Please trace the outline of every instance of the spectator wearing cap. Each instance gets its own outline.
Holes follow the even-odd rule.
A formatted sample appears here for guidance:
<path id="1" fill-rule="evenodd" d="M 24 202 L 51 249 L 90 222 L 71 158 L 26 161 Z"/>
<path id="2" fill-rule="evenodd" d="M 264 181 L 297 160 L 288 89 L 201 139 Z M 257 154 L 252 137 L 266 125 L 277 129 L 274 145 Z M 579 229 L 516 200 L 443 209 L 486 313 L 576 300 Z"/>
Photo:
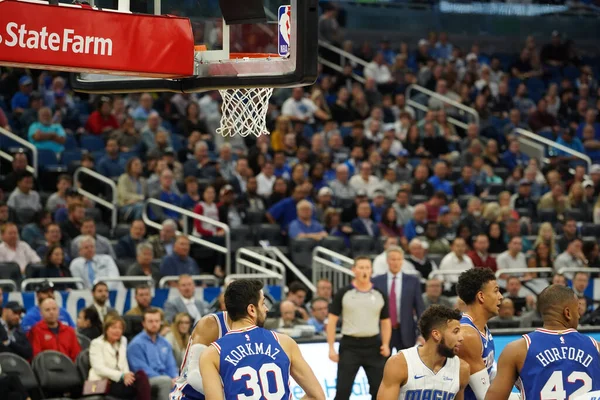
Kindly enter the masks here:
<path id="1" fill-rule="evenodd" d="M 313 206 L 308 200 L 302 200 L 297 203 L 297 215 L 298 217 L 289 224 L 288 235 L 290 239 L 303 238 L 310 238 L 319 241 L 328 235 L 323 226 L 318 222 L 313 219 Z"/>
<path id="2" fill-rule="evenodd" d="M 440 161 L 434 166 L 434 175 L 428 181 L 432 186 L 435 192 L 440 191 L 444 192 L 447 196 L 453 196 L 453 191 L 452 184 L 447 180 L 448 172 L 448 168 L 446 162 Z"/>
<path id="3" fill-rule="evenodd" d="M 35 324 L 42 320 L 42 318 L 39 306 L 42 302 L 44 300 L 48 298 L 54 298 L 54 285 L 48 281 L 44 281 L 36 287 L 36 301 L 37 305 L 30 307 L 22 319 L 21 326 L 24 332 L 28 333 Z M 58 311 L 58 320 L 62 323 L 74 328 L 76 326 L 70 315 L 66 309 L 61 306 Z"/>
<path id="4" fill-rule="evenodd" d="M 410 181 L 413 174 L 413 168 L 409 162 L 409 152 L 403 148 L 397 154 L 396 160 L 389 164 L 387 168 L 393 168 L 395 172 L 396 177 L 396 181 L 401 182 L 406 182 Z"/>
<path id="5" fill-rule="evenodd" d="M 42 320 L 36 323 L 31 329 L 28 334 L 28 338 L 31 344 L 33 358 L 43 351 L 52 350 L 57 351 L 67 356 L 74 362 L 81 350 L 74 328 L 62 323 L 59 318 L 59 308 L 56 302 L 53 298 L 45 298 L 40 304 L 40 308 Z"/>
<path id="6" fill-rule="evenodd" d="M 14 116 L 20 116 L 25 110 L 29 108 L 29 97 L 32 92 L 33 88 L 33 82 L 30 76 L 25 75 L 19 78 L 18 84 L 19 86 L 19 91 L 12 96 L 11 103 L 11 109 Z"/>
<path id="7" fill-rule="evenodd" d="M 105 96 L 102 96 L 99 101 L 96 110 L 91 113 L 85 125 L 86 132 L 96 135 L 107 135 L 111 133 L 111 131 L 119 129 L 119 125 L 116 117 L 111 114 L 112 106 L 110 98 Z"/>
<path id="8" fill-rule="evenodd" d="M 486 268 L 490 268 L 494 273 L 497 269 L 496 259 L 488 253 L 489 247 L 489 239 L 487 235 L 482 233 L 482 234 L 477 235 L 473 244 L 473 249 L 466 254 L 471 258 L 475 267 Z"/>
<path id="9" fill-rule="evenodd" d="M 531 190 L 532 186 L 531 182 L 527 179 L 522 179 L 519 181 L 518 192 L 511 196 L 511 207 L 514 209 L 527 209 L 530 218 L 535 219 L 537 214 L 537 207 L 531 196 Z"/>
<path id="10" fill-rule="evenodd" d="M 74 259 L 70 265 L 70 270 L 73 277 L 81 278 L 83 282 L 83 288 L 87 289 L 91 289 L 97 280 L 99 281 L 105 278 L 112 278 L 120 276 L 119 270 L 111 256 L 103 254 L 96 254 L 96 240 L 91 235 L 84 235 L 78 242 L 80 256 Z M 116 290 L 122 287 L 122 283 L 118 282 L 110 282 L 108 285 L 110 290 Z"/>
<path id="11" fill-rule="evenodd" d="M 82 132 L 79 113 L 74 107 L 73 103 L 68 101 L 69 100 L 67 95 L 63 90 L 59 90 L 54 93 L 54 104 L 51 108 L 53 114 L 61 124 L 67 134 L 74 134 L 77 132 Z"/>
<path id="12" fill-rule="evenodd" d="M 43 107 L 38 110 L 38 122 L 34 122 L 28 129 L 28 139 L 38 150 L 49 150 L 58 154 L 64 152 L 64 145 L 66 141 L 66 135 L 65 131 L 60 123 L 60 119 L 55 115 L 53 119 L 51 108 Z"/>
<path id="13" fill-rule="evenodd" d="M 118 143 L 115 139 L 108 139 L 105 146 L 106 154 L 98 160 L 97 171 L 104 176 L 111 178 L 117 178 L 125 172 L 125 168 L 126 160 L 120 155 Z"/>
<path id="14" fill-rule="evenodd" d="M 481 187 L 476 183 L 473 174 L 473 168 L 469 165 L 464 165 L 461 170 L 461 178 L 454 184 L 453 188 L 454 192 L 454 196 L 457 197 L 464 195 L 479 196 L 482 191 Z"/>
<path id="15" fill-rule="evenodd" d="M 368 194 L 372 195 L 373 192 L 377 187 L 379 183 L 379 180 L 376 176 L 372 175 L 372 168 L 371 163 L 367 162 L 362 162 L 360 166 L 360 170 L 358 174 L 354 175 L 349 182 L 350 186 L 357 192 L 360 190 L 365 190 Z"/>
<path id="16" fill-rule="evenodd" d="M 437 219 L 439 232 L 439 236 L 449 241 L 447 242 L 452 242 L 456 236 L 457 222 L 453 220 L 453 215 L 452 215 L 450 207 L 445 205 L 440 208 Z"/>
<path id="17" fill-rule="evenodd" d="M 25 274 L 25 270 L 28 264 L 33 263 L 39 263 L 41 260 L 37 254 L 26 242 L 19 240 L 19 234 L 16 224 L 10 222 L 0 226 L 0 231 L 2 239 L 2 243 L 0 243 L 0 262 L 13 262 L 19 265 L 22 274 Z"/>
<path id="18" fill-rule="evenodd" d="M 458 277 L 460 273 L 465 271 L 474 267 L 473 262 L 466 253 L 467 246 L 465 240 L 461 237 L 457 237 L 452 244 L 452 251 L 447 254 L 441 261 L 439 267 L 440 271 L 452 271 L 457 273 L 455 274 L 445 275 L 444 278 L 445 282 L 454 284 L 458 282 Z"/>
<path id="19" fill-rule="evenodd" d="M 14 210 L 27 209 L 35 211 L 41 210 L 42 206 L 40 201 L 40 197 L 37 191 L 33 190 L 34 184 L 34 178 L 32 173 L 26 170 L 19 173 L 16 178 L 17 186 L 11 193 L 7 202 L 8 206 Z"/>
<path id="20" fill-rule="evenodd" d="M 27 360 L 32 358 L 32 348 L 25 334 L 20 327 L 21 316 L 25 311 L 23 307 L 16 301 L 9 301 L 1 307 L 0 322 L 0 353 L 6 352 L 15 354 Z"/>
<path id="21" fill-rule="evenodd" d="M 357 217 L 353 219 L 351 223 L 351 227 L 356 235 L 365 235 L 370 236 L 377 239 L 380 235 L 380 231 L 378 227 L 375 223 L 371 218 L 372 211 L 368 200 L 363 200 L 358 204 L 357 211 Z"/>

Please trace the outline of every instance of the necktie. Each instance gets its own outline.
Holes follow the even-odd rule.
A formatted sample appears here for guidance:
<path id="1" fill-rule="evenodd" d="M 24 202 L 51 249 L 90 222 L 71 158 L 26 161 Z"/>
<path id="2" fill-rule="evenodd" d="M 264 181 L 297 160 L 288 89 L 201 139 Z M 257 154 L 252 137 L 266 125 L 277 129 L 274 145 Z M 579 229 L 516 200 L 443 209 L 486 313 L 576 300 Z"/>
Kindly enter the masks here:
<path id="1" fill-rule="evenodd" d="M 94 284 L 95 277 L 95 273 L 93 269 L 92 262 L 93 261 L 88 261 L 87 260 L 86 265 L 88 272 L 88 277 L 90 284 L 90 286 L 93 286 Z"/>
<path id="2" fill-rule="evenodd" d="M 397 300 L 396 295 L 396 275 L 394 275 L 392 279 L 392 283 L 390 292 L 389 297 L 389 309 L 392 327 L 396 327 L 398 324 Z"/>

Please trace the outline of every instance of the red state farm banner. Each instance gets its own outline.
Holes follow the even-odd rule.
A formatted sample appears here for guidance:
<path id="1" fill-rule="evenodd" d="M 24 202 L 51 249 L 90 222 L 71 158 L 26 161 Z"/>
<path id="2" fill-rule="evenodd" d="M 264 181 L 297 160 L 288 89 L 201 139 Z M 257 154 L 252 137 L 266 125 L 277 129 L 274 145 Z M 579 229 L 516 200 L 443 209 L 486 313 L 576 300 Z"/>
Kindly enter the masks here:
<path id="1" fill-rule="evenodd" d="M 193 75 L 194 43 L 190 20 L 186 18 L 123 13 L 68 6 L 60 6 L 8 0 L 0 1 L 0 65 L 60 70 L 75 72 L 97 72 L 162 78 Z"/>

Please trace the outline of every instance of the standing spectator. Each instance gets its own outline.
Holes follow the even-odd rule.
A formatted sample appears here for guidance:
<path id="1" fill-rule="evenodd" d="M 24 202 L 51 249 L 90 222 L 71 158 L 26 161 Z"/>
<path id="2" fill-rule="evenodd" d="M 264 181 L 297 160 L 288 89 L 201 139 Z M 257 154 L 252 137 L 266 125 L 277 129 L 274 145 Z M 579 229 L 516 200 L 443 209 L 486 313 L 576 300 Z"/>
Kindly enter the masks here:
<path id="1" fill-rule="evenodd" d="M 84 236 L 90 236 L 94 238 L 96 242 L 96 253 L 98 254 L 110 256 L 113 260 L 117 259 L 114 249 L 109 239 L 101 235 L 96 234 L 96 225 L 93 218 L 86 217 L 82 220 L 80 235 L 72 239 L 70 249 L 72 258 L 76 258 L 79 254 L 80 246 L 80 242 Z"/>
<path id="2" fill-rule="evenodd" d="M 33 326 L 27 337 L 32 345 L 33 355 L 34 359 L 41 351 L 52 350 L 62 353 L 67 356 L 74 362 L 81 350 L 75 331 L 72 327 L 65 325 L 59 321 L 59 309 L 56 301 L 52 298 L 45 298 L 40 305 L 42 320 Z"/>
<path id="3" fill-rule="evenodd" d="M 426 290 L 422 296 L 425 310 L 430 306 L 435 304 L 453 308 L 453 305 L 449 298 L 442 294 L 443 290 L 443 285 L 441 280 L 435 278 L 427 279 L 426 286 Z"/>
<path id="4" fill-rule="evenodd" d="M 374 222 L 371 218 L 371 207 L 368 200 L 363 200 L 358 204 L 357 211 L 357 218 L 353 219 L 351 223 L 351 227 L 354 233 L 360 235 L 366 235 L 377 239 L 380 235 L 380 231 L 378 226 Z"/>
<path id="5" fill-rule="evenodd" d="M 10 301 L 1 306 L 0 331 L 0 353 L 6 352 L 15 354 L 27 360 L 32 358 L 32 347 L 27 338 L 27 337 L 20 327 L 21 316 L 24 311 L 23 307 L 17 301 Z"/>
<path id="6" fill-rule="evenodd" d="M 346 400 L 350 397 L 356 374 L 361 366 L 365 367 L 369 384 L 371 397 L 375 398 L 382 378 L 386 359 L 390 354 L 390 343 L 392 332 L 387 296 L 371 282 L 372 268 L 370 259 L 366 257 L 357 257 L 352 268 L 354 279 L 350 285 L 338 290 L 330 307 L 327 328 L 327 340 L 329 347 L 329 358 L 338 364 L 336 391 L 336 397 Z M 335 350 L 334 345 L 336 333 L 336 325 L 342 317 L 341 331 L 343 336 L 339 348 L 339 355 Z"/>
<path id="7" fill-rule="evenodd" d="M 173 253 L 163 258 L 160 267 L 160 271 L 163 276 L 175 276 L 185 274 L 194 275 L 198 275 L 201 271 L 194 259 L 189 256 L 190 249 L 191 245 L 188 237 L 184 235 L 181 235 L 176 238 L 173 248 Z"/>
<path id="8" fill-rule="evenodd" d="M 320 297 L 315 297 L 311 302 L 310 309 L 311 307 L 311 317 L 307 322 L 307 324 L 314 327 L 316 334 L 325 334 L 329 304 L 329 302 L 327 299 Z"/>
<path id="9" fill-rule="evenodd" d="M 154 253 L 152 245 L 148 242 L 141 242 L 136 247 L 136 262 L 129 267 L 126 274 L 128 276 L 147 276 L 152 277 L 155 285 L 158 285 L 161 278 L 160 267 L 156 264 L 152 262 Z M 140 284 L 131 285 L 137 287 Z"/>
<path id="10" fill-rule="evenodd" d="M 340 29 L 339 25 L 337 21 L 337 10 L 334 4 L 330 3 L 322 3 L 323 10 L 322 14 L 319 18 L 318 25 L 319 38 L 331 43 L 335 44 L 339 43 L 341 39 L 340 34 Z"/>
<path id="11" fill-rule="evenodd" d="M 117 184 L 117 204 L 124 219 L 128 221 L 132 219 L 141 219 L 144 206 L 144 201 L 148 194 L 148 189 L 146 179 L 142 176 L 143 172 L 143 166 L 141 161 L 138 157 L 133 157 L 127 161 L 125 168 L 125 173 L 119 176 Z"/>
<path id="12" fill-rule="evenodd" d="M 130 229 L 128 234 L 120 238 L 115 248 L 116 249 L 115 253 L 119 259 L 132 259 L 136 258 L 136 249 L 139 244 L 143 242 L 146 232 L 146 227 L 144 222 L 140 219 L 134 220 L 131 224 Z"/>
<path id="13" fill-rule="evenodd" d="M 14 210 L 20 210 L 27 209 L 35 211 L 39 211 L 42 207 L 40 200 L 40 197 L 37 191 L 33 190 L 34 180 L 32 173 L 28 171 L 23 171 L 16 178 L 17 186 L 8 198 L 7 205 Z"/>
<path id="14" fill-rule="evenodd" d="M 192 320 L 188 313 L 183 312 L 175 315 L 170 331 L 166 334 L 165 338 L 171 345 L 175 359 L 177 365 L 181 365 L 186 355 L 187 346 L 190 338 L 190 334 L 192 327 Z"/>
<path id="15" fill-rule="evenodd" d="M 52 111 L 47 107 L 42 107 L 38 112 L 38 122 L 34 122 L 28 129 L 28 139 L 38 150 L 49 150 L 58 154 L 63 152 L 65 148 L 64 145 L 66 141 L 66 134 L 63 128 L 57 119 L 52 117 Z"/>
<path id="16" fill-rule="evenodd" d="M 21 325 L 24 332 L 28 333 L 35 324 L 42 320 L 42 317 L 39 305 L 46 299 L 50 298 L 54 299 L 54 285 L 50 282 L 44 280 L 36 289 L 36 301 L 37 305 L 29 308 L 22 320 Z M 59 310 L 58 320 L 62 323 L 71 327 L 75 327 L 75 324 L 67 310 L 61 307 Z"/>
<path id="17" fill-rule="evenodd" d="M 67 208 L 66 192 L 72 187 L 72 177 L 66 174 L 62 174 L 58 177 L 57 186 L 57 191 L 50 196 L 47 201 L 46 206 L 46 210 L 53 214 L 60 208 Z"/>
<path id="18" fill-rule="evenodd" d="M 91 306 L 83 309 L 78 313 L 77 322 L 77 332 L 82 335 L 92 340 L 97 338 L 102 335 L 103 330 L 103 326 L 97 311 L 95 307 Z"/>
<path id="19" fill-rule="evenodd" d="M 506 284 L 504 280 L 512 275 L 517 276 L 523 276 L 523 272 L 517 273 L 511 273 L 510 269 L 523 269 L 527 268 L 527 263 L 525 255 L 522 251 L 522 241 L 520 236 L 513 236 L 508 243 L 508 250 L 497 256 L 497 267 L 498 271 L 507 271 L 500 276 L 501 280 L 497 281 L 503 288 Z"/>
<path id="20" fill-rule="evenodd" d="M 439 270 L 442 271 L 456 271 L 456 274 L 444 275 L 444 279 L 446 282 L 454 284 L 458 282 L 458 278 L 459 274 L 474 267 L 473 262 L 466 253 L 467 246 L 465 240 L 461 237 L 457 237 L 452 244 L 452 251 L 445 256 L 440 263 Z"/>
<path id="21" fill-rule="evenodd" d="M 108 320 L 104 325 L 102 336 L 96 338 L 91 342 L 89 353 L 90 368 L 88 379 L 93 380 L 110 379 L 108 395 L 118 399 L 127 399 L 146 400 L 151 398 L 151 389 L 148 377 L 143 370 L 132 373 L 129 368 L 127 353 L 127 340 L 123 335 L 125 328 L 125 321 L 119 317 L 115 317 Z"/>
<path id="22" fill-rule="evenodd" d="M 0 262 L 13 262 L 19 265 L 22 274 L 25 274 L 25 270 L 28 264 L 33 263 L 39 263 L 41 260 L 37 254 L 26 242 L 19 240 L 18 228 L 15 224 L 10 222 L 0 226 L 0 231 L 2 239 L 2 243 L 0 243 Z"/>
<path id="23" fill-rule="evenodd" d="M 321 120 L 325 120 L 329 119 L 329 115 L 318 107 L 312 100 L 305 97 L 304 94 L 304 89 L 301 87 L 297 87 L 292 89 L 292 97 L 288 98 L 283 104 L 281 110 L 281 114 L 288 117 L 293 122 L 297 121 L 311 124 L 315 124 L 315 116 Z"/>
<path id="24" fill-rule="evenodd" d="M 150 308 L 144 312 L 142 323 L 144 330 L 133 338 L 127 349 L 129 365 L 130 369 L 136 373 L 142 370 L 148 377 L 152 390 L 157 392 L 156 399 L 167 399 L 174 384 L 174 380 L 178 375 L 178 370 L 172 350 L 171 346 L 167 340 L 159 334 L 161 323 L 161 317 L 160 312 L 156 309 Z"/>
<path id="25" fill-rule="evenodd" d="M 115 139 L 108 139 L 105 146 L 106 154 L 98 160 L 97 169 L 98 173 L 110 178 L 117 178 L 125 172 L 125 165 L 126 161 L 121 157 L 118 144 Z"/>
<path id="26" fill-rule="evenodd" d="M 83 279 L 83 288 L 90 290 L 97 280 L 101 280 L 106 277 L 108 278 L 120 276 L 119 271 L 112 257 L 102 254 L 96 254 L 96 241 L 92 236 L 86 235 L 79 240 L 79 252 L 80 256 L 74 259 L 70 265 L 70 269 L 72 276 Z M 112 282 L 108 285 L 111 290 L 116 290 L 123 285 L 119 282 Z"/>
<path id="27" fill-rule="evenodd" d="M 496 259 L 488 253 L 489 247 L 489 239 L 487 235 L 482 233 L 477 236 L 473 244 L 474 249 L 468 252 L 467 254 L 472 261 L 475 267 L 488 268 L 495 272 L 497 269 Z"/>
<path id="28" fill-rule="evenodd" d="M 301 238 L 310 238 L 319 241 L 328 235 L 328 234 L 320 223 L 313 219 L 313 205 L 307 200 L 302 200 L 297 203 L 296 209 L 298 217 L 290 223 L 288 230 L 288 236 L 290 239 Z"/>
<path id="29" fill-rule="evenodd" d="M 112 108 L 111 99 L 106 96 L 102 96 L 99 100 L 96 110 L 90 114 L 86 123 L 85 126 L 86 131 L 94 135 L 108 135 L 111 131 L 119 129 L 119 124 L 115 116 L 111 114 Z"/>

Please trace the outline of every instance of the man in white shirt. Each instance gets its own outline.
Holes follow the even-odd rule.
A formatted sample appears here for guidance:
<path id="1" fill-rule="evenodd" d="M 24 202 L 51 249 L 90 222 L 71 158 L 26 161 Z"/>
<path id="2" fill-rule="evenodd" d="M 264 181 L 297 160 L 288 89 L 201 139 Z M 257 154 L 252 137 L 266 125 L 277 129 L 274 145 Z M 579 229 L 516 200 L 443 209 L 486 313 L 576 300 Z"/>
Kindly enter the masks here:
<path id="1" fill-rule="evenodd" d="M 343 199 L 353 199 L 356 195 L 357 191 L 350 184 L 348 179 L 349 177 L 349 170 L 348 166 L 344 164 L 341 164 L 336 167 L 336 179 L 329 183 L 329 187 L 331 188 L 336 199 L 342 200 Z"/>
<path id="2" fill-rule="evenodd" d="M 258 195 L 267 198 L 272 194 L 274 182 L 275 182 L 276 178 L 274 174 L 274 167 L 272 161 L 266 161 L 262 168 L 261 172 L 256 177 L 258 186 L 257 191 Z"/>
<path id="3" fill-rule="evenodd" d="M 350 186 L 357 192 L 362 190 L 366 191 L 369 197 L 373 197 L 374 191 L 378 188 L 379 184 L 379 180 L 376 176 L 372 175 L 372 165 L 366 161 L 361 163 L 359 174 L 354 175 L 349 182 Z"/>
<path id="4" fill-rule="evenodd" d="M 287 116 L 294 122 L 298 121 L 313 124 L 315 123 L 315 116 L 324 121 L 330 117 L 322 110 L 310 99 L 304 97 L 304 89 L 301 87 L 295 87 L 292 92 L 292 97 L 287 99 L 282 106 L 282 115 Z"/>
<path id="5" fill-rule="evenodd" d="M 191 316 L 193 321 L 197 321 L 205 315 L 207 314 L 207 307 L 204 301 L 195 297 L 195 285 L 191 276 L 186 274 L 181 275 L 177 283 L 177 288 L 179 292 L 179 296 L 167 300 L 164 305 L 164 313 L 167 321 L 172 322 L 176 315 L 177 314 L 183 312 L 187 313 Z"/>
<path id="6" fill-rule="evenodd" d="M 387 260 L 387 250 L 390 248 L 399 246 L 398 238 L 394 237 L 387 237 L 384 243 L 384 251 L 380 254 L 376 256 L 373 262 L 373 277 L 384 274 L 388 273 L 389 266 Z M 402 271 L 408 273 L 412 275 L 417 275 L 418 273 L 412 264 L 409 262 L 403 261 Z"/>
<path id="7" fill-rule="evenodd" d="M 104 278 L 114 278 L 120 276 L 119 270 L 114 261 L 110 256 L 101 254 L 96 254 L 95 239 L 91 236 L 87 235 L 82 237 L 79 243 L 79 252 L 80 256 L 74 259 L 70 265 L 70 270 L 73 277 L 77 277 L 83 279 L 83 288 L 88 289 L 92 288 L 96 281 L 100 281 Z M 122 282 L 107 282 L 109 290 L 116 290 L 124 287 Z"/>
<path id="8" fill-rule="evenodd" d="M 457 237 L 452 244 L 452 251 L 445 256 L 440 263 L 439 269 L 442 271 L 457 271 L 456 275 L 453 274 L 444 276 L 445 282 L 454 284 L 458 282 L 458 277 L 460 273 L 465 271 L 474 267 L 472 260 L 466 255 L 466 244 L 464 239 L 460 237 Z"/>
<path id="9" fill-rule="evenodd" d="M 554 263 L 554 270 L 559 271 L 563 268 L 583 268 L 587 266 L 588 262 L 584 255 L 582 251 L 582 243 L 581 239 L 577 238 L 570 242 L 564 252 L 558 255 Z M 571 274 L 566 274 L 569 279 L 573 277 L 567 275 Z"/>
<path id="10" fill-rule="evenodd" d="M 500 274 L 500 279 L 497 281 L 500 287 L 506 287 L 506 279 L 510 276 L 522 276 L 524 273 L 510 273 L 509 269 L 523 268 L 527 268 L 527 263 L 525 255 L 522 252 L 522 239 L 518 236 L 513 236 L 508 243 L 508 249 L 502 253 L 497 257 L 497 267 L 498 271 L 506 271 L 507 273 Z"/>
<path id="11" fill-rule="evenodd" d="M 37 253 L 25 242 L 19 240 L 18 227 L 13 223 L 9 222 L 0 227 L 0 232 L 2 239 L 2 243 L 0 243 L 0 262 L 14 262 L 18 264 L 21 270 L 21 273 L 24 274 L 27 265 L 31 263 L 40 263 L 41 260 Z"/>
<path id="12" fill-rule="evenodd" d="M 393 79 L 392 75 L 388 67 L 385 63 L 384 57 L 382 53 L 377 53 L 371 62 L 366 66 L 364 70 L 364 74 L 365 78 L 375 80 L 378 85 L 390 83 Z"/>

